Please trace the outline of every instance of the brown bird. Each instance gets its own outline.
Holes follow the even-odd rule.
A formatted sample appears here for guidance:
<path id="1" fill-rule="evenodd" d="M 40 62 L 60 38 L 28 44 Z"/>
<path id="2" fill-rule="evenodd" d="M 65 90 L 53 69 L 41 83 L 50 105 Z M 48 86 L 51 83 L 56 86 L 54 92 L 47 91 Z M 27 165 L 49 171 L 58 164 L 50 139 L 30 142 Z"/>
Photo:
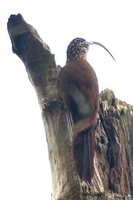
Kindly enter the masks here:
<path id="1" fill-rule="evenodd" d="M 84 39 L 80 38 L 75 38 L 69 45 L 67 49 L 67 61 L 65 66 L 60 70 L 58 78 L 58 82 L 59 92 L 71 113 L 73 121 L 74 128 L 73 145 L 73 155 L 75 160 L 78 173 L 81 180 L 90 183 L 94 173 L 94 164 L 93 159 L 94 161 L 95 147 L 95 128 L 97 120 L 97 116 L 99 105 L 99 94 L 98 81 L 95 72 L 91 66 L 87 61 L 87 54 L 90 44 L 97 44 L 101 46 L 114 58 L 110 52 L 101 44 L 97 42 L 88 42 Z"/>

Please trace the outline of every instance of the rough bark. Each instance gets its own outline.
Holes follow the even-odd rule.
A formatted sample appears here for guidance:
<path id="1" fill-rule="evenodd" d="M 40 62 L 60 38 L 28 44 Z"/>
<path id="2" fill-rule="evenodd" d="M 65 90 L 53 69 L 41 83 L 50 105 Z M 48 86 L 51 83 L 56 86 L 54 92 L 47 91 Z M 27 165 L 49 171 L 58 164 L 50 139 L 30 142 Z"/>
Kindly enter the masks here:
<path id="1" fill-rule="evenodd" d="M 101 93 L 100 109 L 99 114 L 96 137 L 95 173 L 92 184 L 88 187 L 80 182 L 76 169 L 72 154 L 72 127 L 71 118 L 69 113 L 63 102 L 59 99 L 57 87 L 57 77 L 60 67 L 55 64 L 54 55 L 51 54 L 50 49 L 47 44 L 43 42 L 35 29 L 24 21 L 23 16 L 19 14 L 17 15 L 11 15 L 8 22 L 8 30 L 12 45 L 13 52 L 19 56 L 26 68 L 30 80 L 36 91 L 42 112 L 42 117 L 45 128 L 48 146 L 50 163 L 51 167 L 53 188 L 52 197 L 53 200 L 67 200 L 110 199 L 120 199 L 127 198 L 131 199 L 133 195 L 133 157 L 131 156 L 133 152 L 133 137 L 132 133 L 133 129 L 133 107 L 123 102 L 116 99 L 112 91 L 106 90 Z"/>

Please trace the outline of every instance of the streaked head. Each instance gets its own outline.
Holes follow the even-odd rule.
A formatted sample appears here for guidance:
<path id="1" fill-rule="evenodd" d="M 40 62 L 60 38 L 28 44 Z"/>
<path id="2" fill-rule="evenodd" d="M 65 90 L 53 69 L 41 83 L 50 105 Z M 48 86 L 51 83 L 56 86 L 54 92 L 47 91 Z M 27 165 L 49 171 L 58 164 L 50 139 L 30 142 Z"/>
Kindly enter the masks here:
<path id="1" fill-rule="evenodd" d="M 87 42 L 85 39 L 81 38 L 76 38 L 72 40 L 68 46 L 67 51 L 67 62 L 70 62 L 74 60 L 77 60 L 81 59 L 85 60 L 87 56 L 87 53 L 89 49 L 89 45 L 91 45 L 95 44 L 100 46 L 106 50 L 110 55 L 113 59 L 115 62 L 115 59 L 108 49 L 105 46 L 98 42 L 93 41 Z"/>
<path id="2" fill-rule="evenodd" d="M 75 60 L 77 58 L 79 58 L 86 59 L 86 55 L 88 51 L 89 47 L 89 44 L 85 39 L 81 38 L 76 38 L 72 40 L 68 46 L 67 51 L 67 59 L 68 61 Z"/>

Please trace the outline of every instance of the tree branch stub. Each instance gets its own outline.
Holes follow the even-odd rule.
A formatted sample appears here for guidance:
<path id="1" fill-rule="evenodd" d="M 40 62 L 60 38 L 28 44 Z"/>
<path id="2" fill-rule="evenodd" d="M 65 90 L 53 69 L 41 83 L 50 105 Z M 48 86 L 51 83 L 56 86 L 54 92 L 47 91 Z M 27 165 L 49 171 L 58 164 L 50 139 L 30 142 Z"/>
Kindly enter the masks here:
<path id="1" fill-rule="evenodd" d="M 26 23 L 21 14 L 16 15 L 11 15 L 8 22 L 8 30 L 12 45 L 12 49 L 15 54 L 20 57 L 25 66 L 30 80 L 36 91 L 42 112 L 42 116 L 45 128 L 48 145 L 50 162 L 52 175 L 53 189 L 52 199 L 57 200 L 65 200 L 82 199 L 81 195 L 79 178 L 78 177 L 76 171 L 75 163 L 72 156 L 72 147 L 71 149 L 72 141 L 72 132 L 71 123 L 68 116 L 70 114 L 66 112 L 64 104 L 60 100 L 58 95 L 57 84 L 57 76 L 59 68 L 55 62 L 54 55 L 51 54 L 50 49 L 47 44 L 43 42 L 35 29 L 30 25 Z"/>

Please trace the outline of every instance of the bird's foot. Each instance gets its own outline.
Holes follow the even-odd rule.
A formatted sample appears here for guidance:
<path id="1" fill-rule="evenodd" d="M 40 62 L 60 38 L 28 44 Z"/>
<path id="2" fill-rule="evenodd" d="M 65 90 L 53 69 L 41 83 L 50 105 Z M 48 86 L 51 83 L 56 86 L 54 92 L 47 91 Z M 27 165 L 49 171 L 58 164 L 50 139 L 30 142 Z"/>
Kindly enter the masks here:
<path id="1" fill-rule="evenodd" d="M 89 182 L 82 181 L 81 185 L 82 189 L 82 193 L 83 195 L 87 195 L 91 194 L 91 188 Z"/>
<path id="2" fill-rule="evenodd" d="M 65 105 L 62 99 L 61 99 L 54 97 L 49 97 L 47 98 L 46 98 L 44 103 L 43 104 L 43 110 L 45 111 L 50 110 L 54 107 L 58 105 L 62 107 L 66 106 Z"/>

